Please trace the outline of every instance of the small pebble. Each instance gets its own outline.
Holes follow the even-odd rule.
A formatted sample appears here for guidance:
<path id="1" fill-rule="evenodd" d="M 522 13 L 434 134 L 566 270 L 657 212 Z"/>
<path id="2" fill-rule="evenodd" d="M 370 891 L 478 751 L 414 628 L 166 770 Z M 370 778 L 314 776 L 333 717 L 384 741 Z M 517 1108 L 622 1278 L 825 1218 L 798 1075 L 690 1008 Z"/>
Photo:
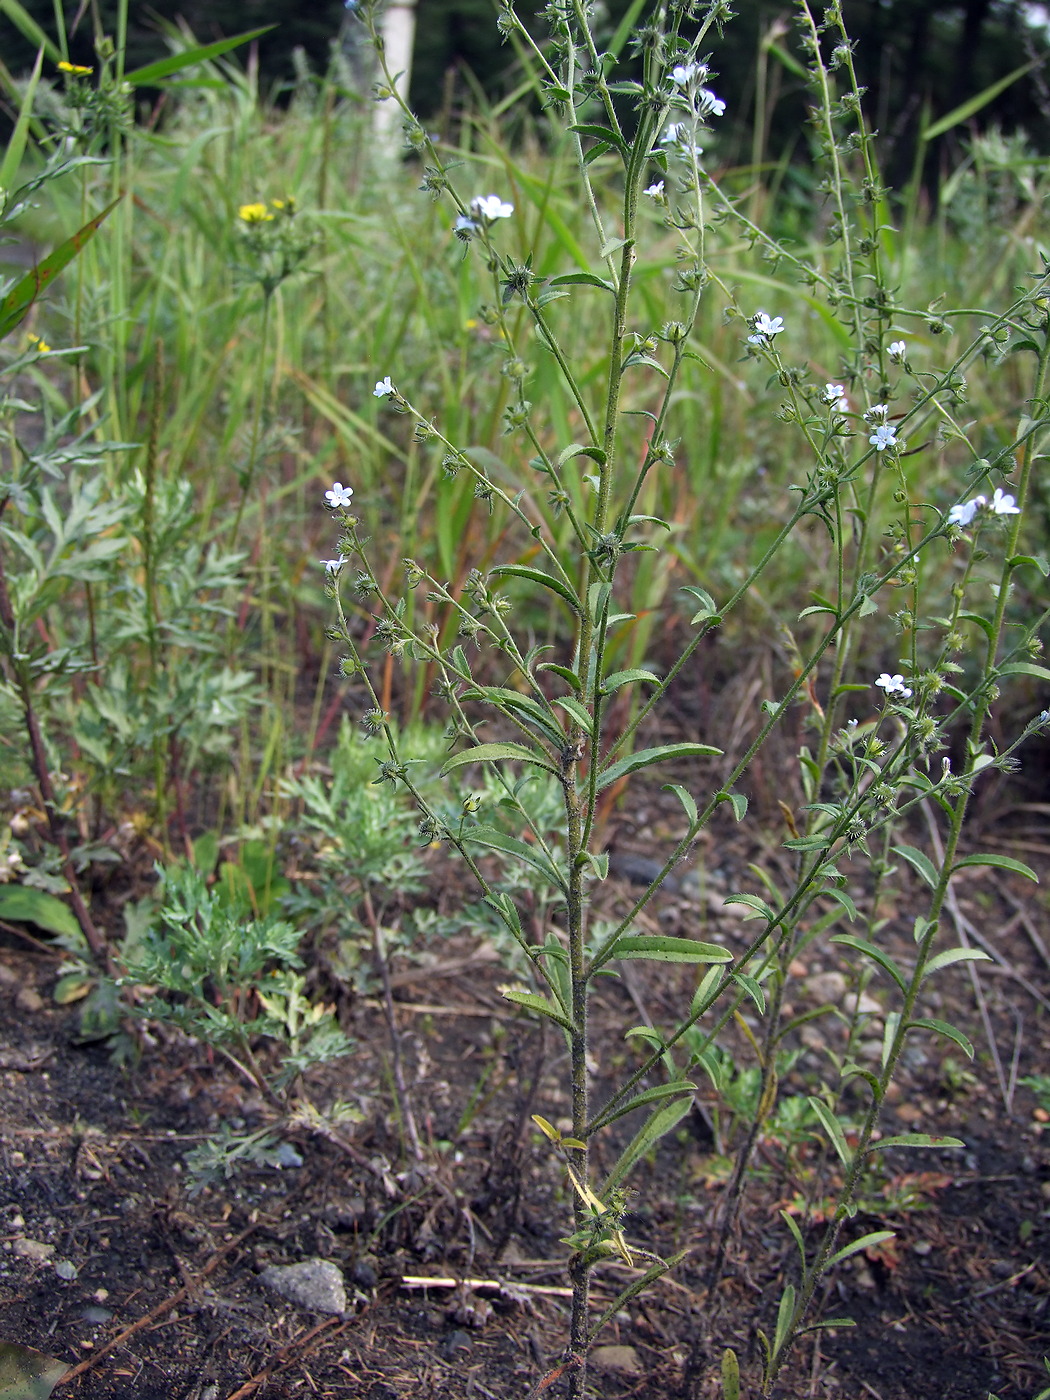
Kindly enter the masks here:
<path id="1" fill-rule="evenodd" d="M 77 1278 L 78 1274 L 77 1268 L 71 1261 L 63 1259 L 56 1262 L 54 1269 L 57 1276 L 66 1281 L 71 1281 Z"/>
<path id="2" fill-rule="evenodd" d="M 347 1302 L 343 1275 L 334 1264 L 319 1258 L 287 1266 L 271 1265 L 258 1276 L 259 1282 L 275 1291 L 306 1310 L 332 1315 L 341 1315 L 347 1311 Z"/>

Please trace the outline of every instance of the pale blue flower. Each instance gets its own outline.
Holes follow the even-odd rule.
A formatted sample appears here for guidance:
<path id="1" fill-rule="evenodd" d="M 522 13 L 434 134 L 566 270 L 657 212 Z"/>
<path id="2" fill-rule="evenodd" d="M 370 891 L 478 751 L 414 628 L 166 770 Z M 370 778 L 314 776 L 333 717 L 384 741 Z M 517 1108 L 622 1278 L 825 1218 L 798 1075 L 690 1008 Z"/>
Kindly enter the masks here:
<path id="1" fill-rule="evenodd" d="M 983 495 L 979 495 L 969 502 L 957 504 L 950 509 L 948 517 L 948 524 L 962 528 L 969 527 L 978 510 L 987 504 L 986 499 Z"/>
<path id="2" fill-rule="evenodd" d="M 479 196 L 474 198 L 471 203 L 471 212 L 477 217 L 489 223 L 501 218 L 508 218 L 514 213 L 514 206 L 509 203 L 502 201 L 498 195 L 492 194 L 487 196 Z"/>
<path id="3" fill-rule="evenodd" d="M 889 359 L 895 363 L 901 363 L 905 360 L 907 347 L 905 340 L 898 340 L 890 344 L 887 351 Z"/>
<path id="4" fill-rule="evenodd" d="M 659 180 L 652 184 L 643 191 L 644 195 L 648 196 L 656 200 L 662 199 L 664 195 L 664 180 Z"/>
<path id="5" fill-rule="evenodd" d="M 844 387 L 840 384 L 828 382 L 821 395 L 821 400 L 835 410 L 843 412 L 847 409 L 848 403 Z"/>
<path id="6" fill-rule="evenodd" d="M 726 109 L 726 102 L 719 98 L 710 89 L 700 89 L 697 95 L 697 110 L 700 117 L 705 118 L 711 115 L 721 117 Z"/>
<path id="7" fill-rule="evenodd" d="M 397 393 L 388 374 L 384 379 L 377 382 L 373 391 L 373 397 L 382 398 Z"/>
<path id="8" fill-rule="evenodd" d="M 897 438 L 893 426 L 882 424 L 875 427 L 874 431 L 869 437 L 869 443 L 879 452 L 897 446 Z"/>
<path id="9" fill-rule="evenodd" d="M 338 575 L 343 567 L 348 561 L 346 557 L 337 557 L 337 558 L 319 561 L 325 568 L 327 576 L 334 580 Z"/>
<path id="10" fill-rule="evenodd" d="M 748 321 L 754 333 L 748 336 L 748 342 L 758 346 L 767 347 L 771 344 L 772 338 L 784 330 L 785 324 L 782 317 L 771 318 L 764 311 L 760 311 Z"/>
<path id="11" fill-rule="evenodd" d="M 1020 510 L 1016 505 L 1014 496 L 1003 492 L 1001 488 L 996 488 L 989 506 L 990 511 L 997 515 L 1003 515 L 1021 514 Z"/>
<path id="12" fill-rule="evenodd" d="M 911 698 L 913 691 L 905 685 L 903 676 L 899 673 L 893 675 L 883 672 L 876 679 L 874 683 L 877 687 L 883 688 L 888 697 L 892 695 L 898 695 L 905 699 Z"/>
<path id="13" fill-rule="evenodd" d="M 333 509 L 349 507 L 353 493 L 353 488 L 348 486 L 344 487 L 340 482 L 336 481 L 330 490 L 324 493 L 329 506 Z"/>

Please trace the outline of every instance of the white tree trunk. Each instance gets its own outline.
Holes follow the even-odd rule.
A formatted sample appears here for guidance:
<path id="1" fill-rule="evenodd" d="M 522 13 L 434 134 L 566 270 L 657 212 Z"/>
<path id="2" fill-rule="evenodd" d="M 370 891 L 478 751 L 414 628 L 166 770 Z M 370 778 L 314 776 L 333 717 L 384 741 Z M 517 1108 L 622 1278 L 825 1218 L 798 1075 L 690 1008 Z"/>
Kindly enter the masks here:
<path id="1" fill-rule="evenodd" d="M 390 0 L 382 16 L 380 28 L 384 44 L 387 67 L 391 75 L 396 75 L 396 90 L 407 101 L 410 80 L 415 32 L 416 0 Z M 402 147 L 402 113 L 395 100 L 389 98 L 377 104 L 375 120 L 376 143 L 383 157 L 393 158 Z"/>

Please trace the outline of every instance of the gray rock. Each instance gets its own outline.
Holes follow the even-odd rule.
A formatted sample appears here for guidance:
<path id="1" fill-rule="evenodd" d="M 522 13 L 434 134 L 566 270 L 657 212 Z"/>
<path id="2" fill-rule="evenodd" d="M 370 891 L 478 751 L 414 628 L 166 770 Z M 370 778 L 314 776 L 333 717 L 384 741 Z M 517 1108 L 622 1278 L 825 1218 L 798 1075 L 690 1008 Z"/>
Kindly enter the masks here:
<path id="1" fill-rule="evenodd" d="M 625 1345 L 604 1345 L 591 1350 L 589 1360 L 596 1370 L 611 1373 L 637 1375 L 642 1373 L 643 1367 L 636 1348 Z"/>
<path id="2" fill-rule="evenodd" d="M 259 1275 L 259 1281 L 305 1310 L 326 1314 L 339 1315 L 347 1311 L 347 1302 L 343 1274 L 333 1263 L 319 1259 L 310 1259 L 297 1264 L 285 1266 L 271 1265 Z"/>

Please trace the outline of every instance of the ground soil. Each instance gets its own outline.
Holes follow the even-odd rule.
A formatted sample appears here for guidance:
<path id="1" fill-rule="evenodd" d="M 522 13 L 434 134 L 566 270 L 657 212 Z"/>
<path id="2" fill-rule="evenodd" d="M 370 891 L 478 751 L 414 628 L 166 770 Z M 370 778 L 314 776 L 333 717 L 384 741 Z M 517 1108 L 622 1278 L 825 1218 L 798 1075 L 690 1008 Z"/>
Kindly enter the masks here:
<path id="1" fill-rule="evenodd" d="M 468 934 L 391 966 L 401 1062 L 422 1146 L 417 1160 L 393 1105 L 391 1041 L 379 996 L 341 994 L 340 1015 L 359 1052 L 310 1080 L 315 1102 L 352 1101 L 364 1115 L 341 1146 L 301 1128 L 289 1135 L 301 1166 L 251 1168 L 190 1195 L 184 1156 L 222 1125 L 262 1124 L 266 1110 L 222 1062 L 178 1034 L 156 1032 L 132 1067 L 113 1065 L 108 1044 L 80 1041 L 77 1008 L 52 1001 L 60 955 L 28 929 L 0 928 L 0 1340 L 34 1347 L 72 1367 L 54 1393 L 86 1400 L 273 1400 L 292 1395 L 394 1400 L 479 1396 L 495 1400 L 564 1394 L 564 1379 L 543 1383 L 561 1361 L 567 1314 L 564 1245 L 570 1210 L 564 1171 L 531 1125 L 530 1114 L 565 1118 L 564 1043 L 515 1014 L 497 991 L 506 977 L 487 946 Z M 1050 1135 L 1044 1110 L 1018 1079 L 1050 1070 L 1050 920 L 1043 894 L 1007 873 L 973 870 L 958 878 L 958 912 L 987 938 L 999 961 L 984 964 L 979 1003 L 965 965 L 942 973 L 926 1013 L 959 1024 L 979 1048 L 973 1065 L 941 1038 L 913 1042 L 882 1126 L 884 1133 L 919 1130 L 959 1136 L 965 1147 L 925 1152 L 888 1151 L 841 1240 L 891 1228 L 895 1239 L 847 1260 L 828 1277 L 814 1317 L 851 1317 L 856 1325 L 811 1332 L 798 1346 L 779 1393 L 784 1397 L 871 1396 L 884 1400 L 1030 1400 L 1047 1380 L 1041 1357 L 1050 1351 Z M 687 1254 L 680 1266 L 618 1311 L 600 1340 L 613 1348 L 590 1373 L 594 1395 L 642 1400 L 716 1400 L 722 1352 L 731 1345 L 741 1359 L 745 1395 L 757 1395 L 758 1326 L 772 1332 L 776 1302 L 796 1263 L 780 1210 L 796 1211 L 808 1244 L 819 1238 L 819 1201 L 834 1187 L 836 1161 L 813 1135 L 764 1137 L 721 1282 L 708 1288 L 733 1126 L 704 1080 L 692 1113 L 637 1175 L 625 1232 L 635 1247 Z M 655 927 L 744 947 L 751 928 L 722 901 L 747 883 L 747 861 L 779 859 L 775 831 L 764 850 L 742 847 L 729 827 L 698 850 L 694 871 L 648 913 Z M 667 1024 L 687 987 L 683 968 L 639 962 L 606 981 L 596 1000 L 595 1098 L 633 1061 L 624 1030 L 646 1021 Z M 676 815 L 673 798 L 633 793 L 629 813 L 609 813 L 610 906 L 624 908 Z M 349 1308 L 341 1317 L 305 1313 L 259 1283 L 263 1267 L 319 1257 L 336 1262 L 347 1280 Z M 843 1049 L 841 1023 L 829 1012 L 804 1026 L 782 1089 L 799 1095 L 834 1081 L 828 1054 Z M 1015 803 L 982 813 L 969 841 L 1030 859 L 1050 874 L 1050 849 Z M 839 963 L 827 944 L 805 950 L 796 969 L 795 1013 L 816 1009 Z M 902 876 L 881 905 L 890 947 L 907 956 L 912 890 Z M 604 1307 L 635 1275 L 620 1263 L 596 1275 L 595 1304 Z M 634 1127 L 628 1119 L 597 1151 L 606 1165 Z"/>

